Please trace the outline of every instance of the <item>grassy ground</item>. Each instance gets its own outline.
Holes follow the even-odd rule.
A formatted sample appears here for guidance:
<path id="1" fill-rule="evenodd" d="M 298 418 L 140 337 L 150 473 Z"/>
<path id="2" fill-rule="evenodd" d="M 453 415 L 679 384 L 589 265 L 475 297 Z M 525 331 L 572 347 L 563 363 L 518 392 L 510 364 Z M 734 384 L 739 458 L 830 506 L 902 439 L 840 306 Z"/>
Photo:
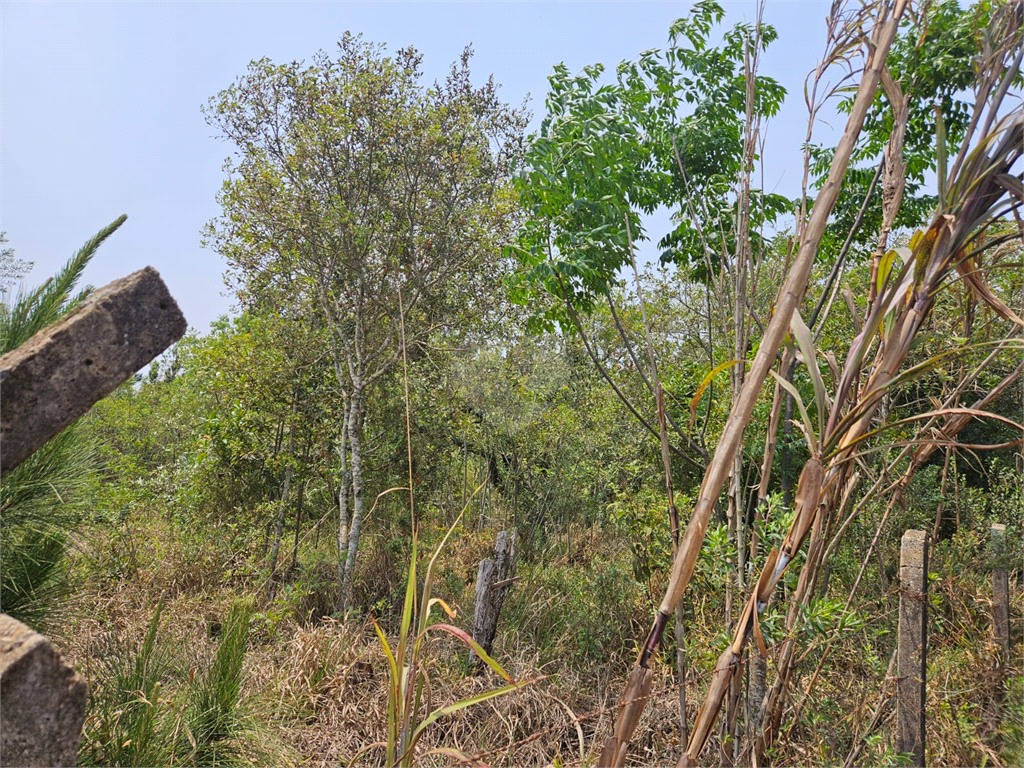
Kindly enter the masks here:
<path id="1" fill-rule="evenodd" d="M 221 743 L 219 764 L 346 765 L 359 753 L 359 764 L 381 765 L 386 734 L 387 663 L 365 612 L 343 620 L 325 617 L 335 597 L 329 553 L 302 549 L 299 561 L 268 603 L 265 582 L 251 567 L 257 547 L 222 549 L 215 535 L 196 543 L 159 517 L 130 521 L 122 531 L 85 530 L 75 548 L 73 571 L 80 585 L 77 599 L 51 631 L 59 646 L 94 685 L 82 763 L 125 764 L 138 754 L 110 743 L 128 732 L 115 703 L 124 699 L 153 716 L 132 715 L 136 735 L 146 727 L 166 741 L 177 737 L 174 765 L 199 762 L 189 723 L 194 721 L 196 679 L 208 678 L 225 642 L 226 624 L 240 596 L 254 599 L 229 734 Z M 629 548 L 616 536 L 596 530 L 576 532 L 552 548 L 542 563 L 524 563 L 505 607 L 493 656 L 517 679 L 547 676 L 536 684 L 442 718 L 427 731 L 419 754 L 438 746 L 454 748 L 494 765 L 592 765 L 614 718 L 614 707 L 639 638 L 643 638 L 660 583 L 639 584 L 632 573 Z M 937 549 L 933 567 L 929 669 L 928 762 L 937 765 L 1008 765 L 1020 751 L 1020 721 L 1021 593 L 1012 579 L 1013 651 L 1006 694 L 1001 696 L 990 636 L 990 595 L 980 542 L 966 539 Z M 893 641 L 898 595 L 892 585 L 886 593 L 877 589 L 859 608 L 870 619 L 840 637 L 792 731 L 777 743 L 771 760 L 778 765 L 842 763 L 855 734 L 868 736 L 859 765 L 900 764 L 892 746 L 892 711 L 887 709 L 874 733 L 863 734 L 883 690 L 892 690 L 884 675 Z M 654 696 L 637 731 L 630 762 L 638 765 L 665 764 L 680 753 L 676 690 L 673 671 L 660 661 L 655 671 Z M 722 604 L 700 578 L 688 604 L 689 718 L 692 722 L 714 660 L 722 646 Z M 394 636 L 404 567 L 384 536 L 369 539 L 358 582 L 361 600 Z M 470 628 L 475 567 L 493 540 L 493 531 L 466 532 L 439 559 L 437 593 L 458 609 L 457 625 Z M 430 698 L 434 708 L 497 685 L 495 675 L 471 675 L 462 647 L 443 638 L 430 645 Z M 160 654 L 153 696 L 127 696 L 97 682 L 110 678 L 111 663 L 134 670 L 158 606 L 163 606 L 153 644 Z M 829 636 L 806 624 L 801 632 L 808 652 L 794 686 L 791 705 L 799 702 Z M 723 764 L 716 741 L 702 755 L 706 765 Z M 450 764 L 450 757 L 432 756 L 426 764 Z M 948 568 L 952 557 L 977 567 Z"/>

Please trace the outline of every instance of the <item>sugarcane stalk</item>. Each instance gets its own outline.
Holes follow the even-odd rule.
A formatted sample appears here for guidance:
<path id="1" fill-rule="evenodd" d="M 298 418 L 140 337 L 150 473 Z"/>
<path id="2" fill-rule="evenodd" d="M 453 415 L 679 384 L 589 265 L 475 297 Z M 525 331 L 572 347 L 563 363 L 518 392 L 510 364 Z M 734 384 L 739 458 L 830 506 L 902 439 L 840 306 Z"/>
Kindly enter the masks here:
<path id="1" fill-rule="evenodd" d="M 637 668 L 646 668 L 651 656 L 660 644 L 665 625 L 690 581 L 705 535 L 712 510 L 725 481 L 768 373 L 789 329 L 792 317 L 804 296 L 816 252 L 837 199 L 867 112 L 875 96 L 888 52 L 907 4 L 906 0 L 895 0 L 893 7 L 883 3 L 875 34 L 874 47 L 869 56 L 843 135 L 837 145 L 827 180 L 821 189 L 801 237 L 799 246 L 777 300 L 774 314 L 766 327 L 748 374 L 733 406 L 712 460 L 706 470 L 697 501 L 674 560 L 669 582 L 654 623 L 637 662 Z M 617 724 L 602 753 L 600 766 L 622 766 L 630 738 L 645 702 L 625 703 Z M 695 729 L 688 743 L 703 745 Z M 687 747 L 692 761 L 697 753 Z M 624 717 L 629 706 L 630 716 Z"/>

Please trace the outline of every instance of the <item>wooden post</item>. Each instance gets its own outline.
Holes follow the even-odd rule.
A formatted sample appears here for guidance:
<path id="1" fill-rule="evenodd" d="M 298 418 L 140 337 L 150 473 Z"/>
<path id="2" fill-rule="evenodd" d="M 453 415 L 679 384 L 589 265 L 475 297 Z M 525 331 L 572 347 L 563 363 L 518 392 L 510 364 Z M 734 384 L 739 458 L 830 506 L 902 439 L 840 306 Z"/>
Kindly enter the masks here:
<path id="1" fill-rule="evenodd" d="M 475 596 L 473 638 L 478 642 L 485 652 L 490 653 L 496 634 L 498 620 L 504 599 L 514 579 L 509 577 L 514 565 L 514 545 L 515 535 L 502 530 L 497 536 L 493 558 L 484 559 L 479 565 Z M 470 663 L 474 663 L 475 653 L 470 651 Z"/>
<path id="2" fill-rule="evenodd" d="M 912 766 L 924 766 L 925 750 L 926 657 L 927 651 L 927 576 L 928 570 L 927 535 L 924 531 L 907 530 L 902 538 L 900 561 L 900 596 L 897 665 L 898 678 L 897 695 L 897 721 L 896 748 L 899 752 L 913 754 Z"/>
<path id="3" fill-rule="evenodd" d="M 1005 524 L 992 524 L 991 529 L 991 535 L 993 562 L 992 575 L 992 588 L 993 638 L 1001 653 L 1000 668 L 1009 657 L 1009 601 L 1008 576 L 1005 559 Z"/>

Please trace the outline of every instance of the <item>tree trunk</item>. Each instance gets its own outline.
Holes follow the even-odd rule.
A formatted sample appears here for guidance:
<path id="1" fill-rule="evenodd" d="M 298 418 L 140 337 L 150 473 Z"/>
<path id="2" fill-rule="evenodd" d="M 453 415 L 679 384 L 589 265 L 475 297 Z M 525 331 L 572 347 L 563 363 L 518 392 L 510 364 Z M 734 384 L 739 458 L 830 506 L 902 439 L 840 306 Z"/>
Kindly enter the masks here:
<path id="1" fill-rule="evenodd" d="M 338 496 L 339 522 L 337 543 L 338 547 L 338 582 L 340 590 L 344 583 L 345 573 L 345 564 L 347 559 L 349 532 L 348 495 L 349 479 L 347 455 L 348 445 L 349 421 L 351 409 L 351 400 L 345 402 L 340 445 L 338 450 L 340 462 L 340 474 Z M 343 604 L 338 607 L 344 611 Z"/>
<path id="2" fill-rule="evenodd" d="M 289 427 L 288 450 L 289 463 L 286 467 L 279 510 L 275 527 L 274 536 L 269 562 L 268 601 L 273 599 L 277 579 L 276 574 L 277 564 L 282 537 L 293 470 L 292 460 L 293 456 L 295 428 L 295 412 L 297 408 L 297 399 L 293 401 L 292 416 L 292 422 Z"/>
<path id="3" fill-rule="evenodd" d="M 298 490 L 297 504 L 294 537 L 292 563 L 289 569 L 296 569 L 298 565 L 297 557 L 300 540 L 300 534 L 304 497 L 305 484 L 300 484 Z"/>
<path id="4" fill-rule="evenodd" d="M 362 450 L 363 411 L 364 407 L 362 390 L 354 388 L 352 396 L 352 411 L 350 415 L 350 431 L 349 438 L 350 446 L 352 495 L 353 507 L 351 528 L 348 538 L 348 548 L 345 560 L 341 599 L 342 609 L 347 610 L 351 605 L 352 583 L 363 519 L 364 505 L 363 493 Z"/>
<path id="5" fill-rule="evenodd" d="M 476 587 L 474 611 L 473 637 L 488 654 L 491 652 L 504 599 L 511 586 L 510 581 L 514 569 L 515 551 L 515 533 L 501 531 L 497 535 L 493 558 L 485 559 L 479 564 L 478 577 Z M 470 650 L 469 661 L 478 667 L 482 665 L 482 661 L 476 658 L 476 654 Z"/>

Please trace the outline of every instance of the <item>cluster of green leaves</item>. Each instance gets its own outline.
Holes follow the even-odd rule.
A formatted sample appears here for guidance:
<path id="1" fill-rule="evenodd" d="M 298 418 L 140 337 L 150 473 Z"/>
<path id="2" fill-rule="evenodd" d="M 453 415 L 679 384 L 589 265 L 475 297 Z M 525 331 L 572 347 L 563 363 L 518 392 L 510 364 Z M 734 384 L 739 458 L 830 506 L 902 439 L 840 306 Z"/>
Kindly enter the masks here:
<path id="1" fill-rule="evenodd" d="M 537 134 L 532 135 L 516 181 L 526 218 L 513 251 L 521 267 L 510 286 L 514 300 L 526 303 L 543 294 L 557 299 L 531 319 L 533 327 L 545 330 L 568 320 L 563 303 L 568 302 L 585 314 L 615 285 L 618 270 L 629 263 L 629 238 L 646 239 L 640 215 L 667 206 L 676 214 L 677 228 L 660 240 L 664 260 L 682 264 L 705 276 L 705 252 L 683 202 L 698 197 L 716 231 L 721 224 L 731 231 L 729 194 L 741 165 L 746 85 L 743 62 L 746 46 L 755 44 L 752 27 L 740 24 L 725 34 L 721 47 L 709 46 L 710 31 L 725 13 L 713 0 L 696 3 L 690 17 L 677 20 L 671 27 L 667 49 L 645 51 L 634 61 L 619 64 L 612 82 L 602 83 L 603 65 L 591 65 L 575 76 L 561 63 L 550 77 L 545 117 Z M 755 86 L 755 110 L 764 117 L 776 114 L 786 91 L 771 78 L 758 77 Z M 759 195 L 761 215 L 772 218 L 791 206 L 782 197 Z M 777 35 L 772 27 L 762 26 L 759 45 L 766 47 Z"/>

